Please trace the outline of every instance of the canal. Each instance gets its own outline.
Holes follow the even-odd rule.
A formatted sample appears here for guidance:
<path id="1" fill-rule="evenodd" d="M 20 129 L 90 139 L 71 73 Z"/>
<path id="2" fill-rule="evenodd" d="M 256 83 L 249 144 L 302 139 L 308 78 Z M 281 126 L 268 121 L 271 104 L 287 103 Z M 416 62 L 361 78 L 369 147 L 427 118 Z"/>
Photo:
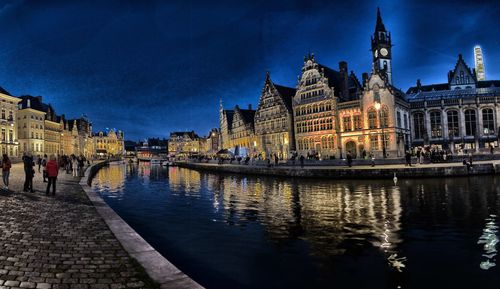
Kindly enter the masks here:
<path id="1" fill-rule="evenodd" d="M 496 263 L 500 179 L 493 176 L 433 179 L 399 180 L 396 185 L 392 180 L 341 181 L 214 174 L 174 167 L 167 168 L 143 164 L 114 164 L 100 170 L 91 185 L 113 209 L 157 250 L 180 269 L 206 288 L 498 288 L 500 276 Z"/>

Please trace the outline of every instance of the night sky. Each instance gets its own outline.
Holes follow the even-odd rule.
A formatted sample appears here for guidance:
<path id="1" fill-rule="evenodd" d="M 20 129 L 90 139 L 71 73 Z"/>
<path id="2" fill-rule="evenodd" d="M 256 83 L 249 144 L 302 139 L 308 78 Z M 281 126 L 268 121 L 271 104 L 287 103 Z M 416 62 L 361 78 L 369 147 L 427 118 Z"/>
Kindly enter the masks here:
<path id="1" fill-rule="evenodd" d="M 320 63 L 338 69 L 338 61 L 345 60 L 361 80 L 361 72 L 369 72 L 371 68 L 370 37 L 374 29 L 376 17 L 376 7 L 380 6 L 385 25 L 393 37 L 393 72 L 395 85 L 405 91 L 420 77 L 422 84 L 446 82 L 448 71 L 454 67 L 458 54 L 462 53 L 469 66 L 473 67 L 473 46 L 478 43 L 483 47 L 487 79 L 500 79 L 500 3 L 496 1 L 292 1 L 185 1 L 80 1 L 3 1 L 0 5 L 0 85 L 15 96 L 27 94 L 43 96 L 44 101 L 52 104 L 57 113 L 77 118 L 85 113 L 94 124 L 94 131 L 108 127 L 125 130 L 126 139 L 136 140 L 147 137 L 168 137 L 169 132 L 176 130 L 194 130 L 201 135 L 206 135 L 211 127 L 218 127 L 219 98 L 228 109 L 235 105 L 246 106 L 251 103 L 256 107 L 267 69 L 275 83 L 295 87 L 305 54 L 312 51 Z"/>

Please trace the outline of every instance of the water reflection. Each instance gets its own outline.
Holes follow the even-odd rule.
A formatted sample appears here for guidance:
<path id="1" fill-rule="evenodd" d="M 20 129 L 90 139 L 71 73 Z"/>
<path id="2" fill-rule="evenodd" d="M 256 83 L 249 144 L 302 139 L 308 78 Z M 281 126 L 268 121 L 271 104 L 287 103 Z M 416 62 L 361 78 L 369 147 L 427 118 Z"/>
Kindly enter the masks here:
<path id="1" fill-rule="evenodd" d="M 112 166 L 99 172 L 94 184 L 105 198 L 124 199 L 123 203 L 111 203 L 130 217 L 140 230 L 158 244 L 165 254 L 175 255 L 182 247 L 184 255 L 178 257 L 179 266 L 211 288 L 225 288 L 231 278 L 231 288 L 265 288 L 270 278 L 277 278 L 275 288 L 330 288 L 333 281 L 340 288 L 426 288 L 426 280 L 434 280 L 436 287 L 461 288 L 445 281 L 455 277 L 456 285 L 467 285 L 467 278 L 480 274 L 473 269 L 494 269 L 498 238 L 496 220 L 498 198 L 496 177 L 419 180 L 399 180 L 395 186 L 392 180 L 340 181 L 255 177 L 204 173 L 180 168 L 142 165 Z M 477 255 L 477 243 L 483 246 L 482 260 L 478 259 L 473 268 L 466 256 Z M 364 280 L 355 277 L 358 273 L 371 277 Z M 432 279 L 437 272 L 442 275 L 441 279 Z M 411 273 L 420 278 L 407 278 Z M 188 251 L 184 252 L 186 243 L 190 244 Z M 491 277 L 487 282 L 500 281 Z M 178 243 L 180 247 L 168 247 Z"/>

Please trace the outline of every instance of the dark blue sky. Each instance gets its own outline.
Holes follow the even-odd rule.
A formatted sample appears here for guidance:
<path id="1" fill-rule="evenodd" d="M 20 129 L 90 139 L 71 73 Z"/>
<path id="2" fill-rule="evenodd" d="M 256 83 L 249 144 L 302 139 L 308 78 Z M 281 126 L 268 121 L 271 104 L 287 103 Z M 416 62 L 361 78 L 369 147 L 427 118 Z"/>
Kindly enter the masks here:
<path id="1" fill-rule="evenodd" d="M 405 90 L 420 78 L 423 84 L 446 82 L 447 72 L 454 67 L 458 54 L 462 53 L 468 64 L 473 67 L 472 49 L 475 44 L 481 44 L 485 55 L 487 79 L 500 79 L 500 5 L 498 1 L 314 1 L 185 1 L 33 1 L 3 1 L 0 10 L 0 85 L 14 95 L 42 95 L 45 101 L 53 104 L 57 112 L 76 118 L 84 112 L 93 121 L 95 131 L 109 126 L 125 130 L 126 138 L 135 140 L 149 136 L 166 137 L 173 130 L 194 130 L 203 136 L 212 127 L 218 127 L 218 99 L 222 98 L 226 107 L 251 103 L 256 106 L 265 76 L 268 69 L 274 82 L 294 87 L 302 66 L 303 56 L 310 51 L 315 53 L 318 61 L 335 69 L 340 61 L 344 59 L 359 77 L 371 69 L 370 37 L 374 29 L 377 5 L 381 8 L 383 19 L 393 38 L 393 72 L 395 85 Z"/>

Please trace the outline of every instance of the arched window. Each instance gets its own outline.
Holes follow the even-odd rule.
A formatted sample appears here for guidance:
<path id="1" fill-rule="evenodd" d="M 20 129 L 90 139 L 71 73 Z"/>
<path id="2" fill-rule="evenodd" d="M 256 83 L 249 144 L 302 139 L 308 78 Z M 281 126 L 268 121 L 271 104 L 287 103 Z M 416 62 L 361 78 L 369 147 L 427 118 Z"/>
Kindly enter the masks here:
<path id="1" fill-rule="evenodd" d="M 439 111 L 433 111 L 431 112 L 430 113 L 431 133 L 431 137 L 434 138 L 441 138 L 442 136 L 442 131 L 441 116 L 441 112 Z"/>
<path id="2" fill-rule="evenodd" d="M 377 114 L 375 109 L 374 108 L 370 108 L 368 111 L 368 125 L 369 129 L 373 129 L 377 128 Z"/>
<path id="3" fill-rule="evenodd" d="M 469 109 L 464 112 L 465 117 L 465 123 L 466 135 L 468 136 L 472 136 L 476 135 L 476 114 L 474 110 L 470 109 Z"/>
<path id="4" fill-rule="evenodd" d="M 451 137 L 459 137 L 459 120 L 458 111 L 454 110 L 451 110 L 447 112 L 448 128 L 448 136 Z"/>
<path id="5" fill-rule="evenodd" d="M 493 109 L 489 108 L 487 108 L 482 110 L 483 124 L 483 134 L 486 135 L 493 135 L 495 131 L 494 118 Z"/>
<path id="6" fill-rule="evenodd" d="M 415 139 L 423 139 L 424 137 L 425 131 L 424 114 L 420 112 L 413 114 L 414 122 L 414 133 Z"/>

